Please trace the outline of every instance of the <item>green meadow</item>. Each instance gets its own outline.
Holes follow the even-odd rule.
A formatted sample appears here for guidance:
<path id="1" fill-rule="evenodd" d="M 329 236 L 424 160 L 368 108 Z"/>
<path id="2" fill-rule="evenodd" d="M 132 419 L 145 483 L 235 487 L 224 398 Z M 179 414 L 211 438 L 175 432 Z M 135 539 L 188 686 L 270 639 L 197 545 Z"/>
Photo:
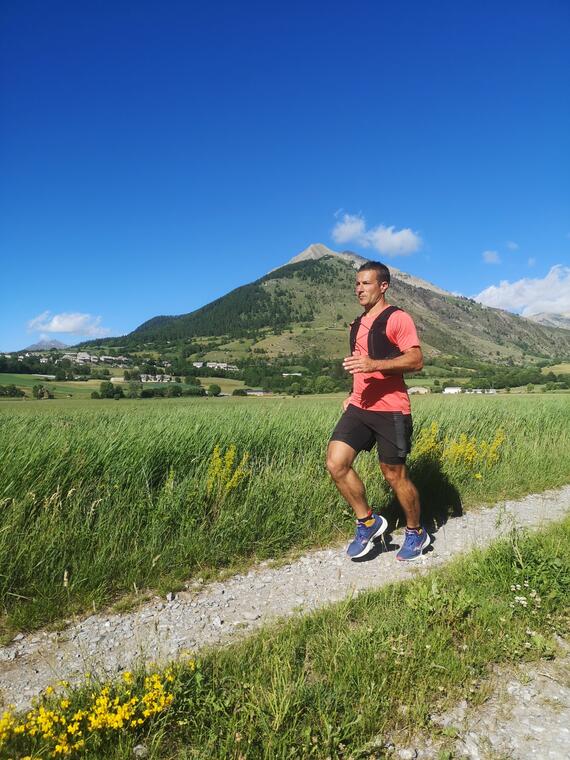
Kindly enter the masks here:
<path id="1" fill-rule="evenodd" d="M 0 373 L 0 385 L 14 385 L 25 392 L 27 398 L 31 398 L 33 385 L 42 385 L 52 392 L 55 399 L 60 398 L 89 398 L 92 391 L 99 389 L 101 380 L 76 381 L 57 381 L 43 378 L 37 375 L 10 373 Z"/>
<path id="2" fill-rule="evenodd" d="M 303 397 L 280 399 L 170 399 L 151 401 L 91 401 L 71 400 L 3 402 L 0 407 L 0 587 L 6 630 L 32 628 L 77 611 L 99 608 L 138 588 L 173 589 L 195 574 L 210 578 L 264 558 L 277 558 L 315 546 L 346 539 L 352 529 L 352 516 L 330 481 L 323 464 L 328 436 L 341 410 L 339 397 Z M 414 397 L 415 446 L 409 467 L 419 488 L 428 527 L 436 527 L 455 513 L 506 497 L 511 498 L 567 483 L 570 470 L 570 395 L 539 395 L 523 397 Z M 359 456 L 358 467 L 367 480 L 371 503 L 383 508 L 394 525 L 401 517 L 378 473 L 376 457 L 373 453 Z"/>

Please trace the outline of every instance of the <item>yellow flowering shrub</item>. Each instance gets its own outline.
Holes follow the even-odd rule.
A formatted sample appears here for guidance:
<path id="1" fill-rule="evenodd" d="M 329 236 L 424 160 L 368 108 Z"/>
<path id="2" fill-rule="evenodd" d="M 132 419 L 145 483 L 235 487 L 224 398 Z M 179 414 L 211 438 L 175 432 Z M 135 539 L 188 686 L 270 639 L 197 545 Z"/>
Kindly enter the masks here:
<path id="1" fill-rule="evenodd" d="M 70 757 L 115 732 L 136 730 L 153 717 L 167 710 L 175 700 L 171 688 L 175 680 L 174 671 L 170 668 L 163 673 L 153 673 L 137 680 L 131 672 L 124 672 L 121 682 L 105 685 L 100 690 L 91 692 L 84 707 L 77 709 L 77 700 L 56 696 L 53 686 L 47 687 L 36 706 L 21 717 L 7 709 L 0 718 L 0 755 L 7 751 L 21 757 L 27 752 L 30 757 L 39 756 L 34 752 L 40 752 L 42 757 Z M 190 661 L 185 667 L 191 671 L 195 670 L 194 662 Z M 70 686 L 60 683 L 65 689 Z"/>
<path id="2" fill-rule="evenodd" d="M 428 428 L 421 428 L 414 444 L 413 449 L 413 454 L 414 458 L 428 457 L 440 459 L 443 449 L 443 444 L 439 437 L 439 427 L 436 422 L 432 422 Z"/>
<path id="3" fill-rule="evenodd" d="M 432 422 L 430 426 L 420 430 L 414 443 L 413 452 L 413 459 L 430 458 L 435 459 L 441 463 L 443 467 L 467 469 L 469 471 L 477 470 L 474 476 L 477 479 L 482 479 L 481 469 L 492 467 L 499 461 L 502 447 L 506 440 L 505 432 L 501 429 L 497 430 L 492 441 L 478 439 L 476 435 L 468 435 L 462 432 L 456 438 L 449 435 L 442 437 L 437 422 Z"/>
<path id="4" fill-rule="evenodd" d="M 238 488 L 241 482 L 247 478 L 250 472 L 247 468 L 247 464 L 249 460 L 249 453 L 245 452 L 240 461 L 236 466 L 236 447 L 234 444 L 231 444 L 223 455 L 220 446 L 216 445 L 213 451 L 208 468 L 206 488 L 209 496 L 215 495 L 219 498 L 221 498 Z"/>

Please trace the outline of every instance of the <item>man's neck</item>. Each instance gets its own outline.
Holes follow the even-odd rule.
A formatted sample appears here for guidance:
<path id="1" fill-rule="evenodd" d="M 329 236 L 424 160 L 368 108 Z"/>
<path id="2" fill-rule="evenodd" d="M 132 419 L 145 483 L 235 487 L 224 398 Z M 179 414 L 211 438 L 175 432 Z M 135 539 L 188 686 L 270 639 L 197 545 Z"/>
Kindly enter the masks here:
<path id="1" fill-rule="evenodd" d="M 374 317 L 379 315 L 388 305 L 385 298 L 383 297 L 368 310 L 365 310 L 365 316 L 370 317 Z"/>

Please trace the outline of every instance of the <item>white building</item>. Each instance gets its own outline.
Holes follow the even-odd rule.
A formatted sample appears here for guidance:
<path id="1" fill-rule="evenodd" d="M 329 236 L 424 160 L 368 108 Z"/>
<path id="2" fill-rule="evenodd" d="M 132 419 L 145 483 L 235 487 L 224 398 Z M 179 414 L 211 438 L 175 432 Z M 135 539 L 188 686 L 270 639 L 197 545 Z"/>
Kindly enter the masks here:
<path id="1" fill-rule="evenodd" d="M 447 394 L 450 395 L 455 394 L 459 394 L 463 391 L 461 387 L 448 386 L 450 387 L 445 387 L 443 390 L 443 394 Z"/>

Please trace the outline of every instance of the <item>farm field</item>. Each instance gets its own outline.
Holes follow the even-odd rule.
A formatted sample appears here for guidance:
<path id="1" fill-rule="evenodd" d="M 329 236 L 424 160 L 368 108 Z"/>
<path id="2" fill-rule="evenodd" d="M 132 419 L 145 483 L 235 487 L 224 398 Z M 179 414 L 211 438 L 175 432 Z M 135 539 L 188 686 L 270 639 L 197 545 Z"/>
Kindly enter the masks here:
<path id="1" fill-rule="evenodd" d="M 94 402 L 76 399 L 34 403 L 11 401 L 0 403 L 0 587 L 6 628 L 32 628 L 76 611 L 97 608 L 135 589 L 150 587 L 169 590 L 192 575 L 211 576 L 265 558 L 273 558 L 345 538 L 353 530 L 350 511 L 335 491 L 323 466 L 327 441 L 340 410 L 341 396 L 264 399 L 170 399 L 149 401 Z M 420 491 L 426 519 L 437 525 L 451 514 L 505 497 L 513 498 L 568 482 L 570 467 L 570 395 L 535 394 L 515 397 L 414 397 L 415 447 L 409 465 Z M 377 473 L 374 453 L 359 457 L 358 469 L 365 473 L 372 505 L 389 507 L 390 495 Z"/>
<path id="2" fill-rule="evenodd" d="M 211 383 L 219 385 L 224 394 L 231 394 L 235 389 L 244 388 L 245 386 L 244 381 L 230 378 L 200 377 L 199 379 L 201 386 L 207 389 Z"/>
<path id="3" fill-rule="evenodd" d="M 27 397 L 31 397 L 31 390 L 34 385 L 41 384 L 48 388 L 54 394 L 54 398 L 89 398 L 92 391 L 98 391 L 102 380 L 98 379 L 83 381 L 58 381 L 45 379 L 38 375 L 5 373 L 0 373 L 0 385 L 15 385 L 26 393 Z M 219 384 L 223 393 L 231 394 L 234 389 L 245 387 L 243 381 L 230 378 L 200 377 L 200 384 L 206 388 L 213 383 Z M 145 383 L 143 387 L 151 388 L 160 387 L 165 388 L 165 383 Z M 116 384 L 120 384 L 126 387 L 129 383 L 122 379 L 112 381 Z"/>
<path id="4" fill-rule="evenodd" d="M 570 374 L 570 362 L 560 363 L 555 365 L 544 367 L 542 370 L 543 374 L 547 374 L 550 372 L 557 374 Z"/>
<path id="5" fill-rule="evenodd" d="M 0 385 L 15 385 L 26 393 L 26 397 L 32 398 L 32 386 L 42 384 L 52 392 L 55 398 L 89 398 L 92 391 L 98 390 L 101 382 L 101 379 L 84 381 L 58 381 L 42 378 L 41 376 L 26 374 L 0 373 Z"/>

